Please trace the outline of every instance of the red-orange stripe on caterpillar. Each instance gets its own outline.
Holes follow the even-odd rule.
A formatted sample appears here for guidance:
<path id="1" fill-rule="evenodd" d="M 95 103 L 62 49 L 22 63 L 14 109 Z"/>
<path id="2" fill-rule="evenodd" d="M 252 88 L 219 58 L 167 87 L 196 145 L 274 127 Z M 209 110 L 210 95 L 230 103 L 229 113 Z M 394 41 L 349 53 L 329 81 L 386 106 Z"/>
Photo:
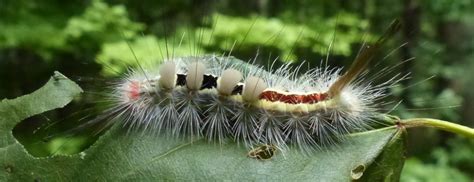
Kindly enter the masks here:
<path id="1" fill-rule="evenodd" d="M 278 91 L 266 90 L 268 91 L 264 91 L 260 96 L 260 99 L 263 99 L 272 102 L 281 102 L 291 104 L 301 104 L 299 103 L 306 104 L 311 104 L 326 100 L 328 98 L 328 94 L 326 93 L 322 93 L 302 94 L 288 94 L 277 92 Z"/>

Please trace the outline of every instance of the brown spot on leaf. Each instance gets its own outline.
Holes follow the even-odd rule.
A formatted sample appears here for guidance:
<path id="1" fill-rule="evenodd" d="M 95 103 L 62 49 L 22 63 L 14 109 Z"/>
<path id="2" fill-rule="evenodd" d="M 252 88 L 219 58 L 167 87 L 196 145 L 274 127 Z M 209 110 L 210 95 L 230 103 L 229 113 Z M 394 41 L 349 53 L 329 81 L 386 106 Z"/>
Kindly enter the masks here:
<path id="1" fill-rule="evenodd" d="M 358 165 L 358 166 L 351 170 L 351 176 L 352 180 L 356 180 L 360 179 L 363 175 L 364 172 L 366 168 L 365 165 Z"/>

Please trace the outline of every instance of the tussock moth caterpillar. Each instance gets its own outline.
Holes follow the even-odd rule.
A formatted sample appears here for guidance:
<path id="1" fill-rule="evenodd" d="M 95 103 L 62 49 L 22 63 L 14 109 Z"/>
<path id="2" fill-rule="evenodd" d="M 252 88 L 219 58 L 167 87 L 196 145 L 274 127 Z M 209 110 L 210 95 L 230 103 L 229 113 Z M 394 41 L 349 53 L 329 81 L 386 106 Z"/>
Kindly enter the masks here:
<path id="1" fill-rule="evenodd" d="M 384 90 L 403 78 L 394 78 L 376 86 L 363 80 L 363 72 L 381 45 L 399 29 L 400 25 L 399 21 L 394 21 L 385 34 L 372 45 L 363 47 L 349 69 L 342 74 L 342 69 L 314 68 L 302 74 L 298 71 L 300 67 L 292 69 L 289 63 L 268 72 L 262 67 L 249 64 L 230 56 L 204 55 L 206 56 L 170 57 L 161 64 L 146 69 L 139 64 L 138 69 L 133 69 L 120 81 L 114 85 L 108 99 L 112 104 L 102 115 L 92 121 L 107 126 L 119 121 L 132 130 L 147 131 L 157 134 L 195 138 L 203 137 L 212 142 L 222 143 L 230 139 L 249 147 L 261 144 L 283 149 L 293 145 L 303 151 L 319 149 L 343 139 L 346 134 L 370 129 L 377 114 L 377 101 L 386 96 Z"/>

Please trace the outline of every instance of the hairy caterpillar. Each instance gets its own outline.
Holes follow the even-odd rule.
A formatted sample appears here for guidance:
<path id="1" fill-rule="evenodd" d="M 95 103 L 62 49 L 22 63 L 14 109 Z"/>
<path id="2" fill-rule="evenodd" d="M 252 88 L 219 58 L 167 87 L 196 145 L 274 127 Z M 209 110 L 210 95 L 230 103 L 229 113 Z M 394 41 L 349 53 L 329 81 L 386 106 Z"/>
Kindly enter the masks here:
<path id="1" fill-rule="evenodd" d="M 118 121 L 132 130 L 147 131 L 157 134 L 163 134 L 177 137 L 204 138 L 212 142 L 222 143 L 230 139 L 249 147 L 259 144 L 273 145 L 281 149 L 293 146 L 303 151 L 309 151 L 323 148 L 340 140 L 348 133 L 370 129 L 377 114 L 376 102 L 385 96 L 384 90 L 397 82 L 396 77 L 377 86 L 363 80 L 363 72 L 375 53 L 383 43 L 399 29 L 400 25 L 399 21 L 394 21 L 386 33 L 371 46 L 364 46 L 349 69 L 342 75 L 340 69 L 314 68 L 300 75 L 298 71 L 300 67 L 292 70 L 290 65 L 286 64 L 272 71 L 266 71 L 261 67 L 245 63 L 230 56 L 220 56 L 212 55 L 169 58 L 162 63 L 146 69 L 140 65 L 137 69 L 132 69 L 123 79 L 114 85 L 108 99 L 112 104 L 105 112 L 89 123 L 98 123 L 108 126 Z"/>

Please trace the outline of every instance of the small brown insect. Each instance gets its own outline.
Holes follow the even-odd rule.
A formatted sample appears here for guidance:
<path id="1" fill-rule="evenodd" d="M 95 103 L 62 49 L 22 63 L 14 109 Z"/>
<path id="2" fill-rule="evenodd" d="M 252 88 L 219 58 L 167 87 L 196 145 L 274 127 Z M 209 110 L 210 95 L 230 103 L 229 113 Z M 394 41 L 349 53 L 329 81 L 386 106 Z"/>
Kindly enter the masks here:
<path id="1" fill-rule="evenodd" d="M 270 145 L 266 144 L 264 145 L 262 145 L 253 149 L 248 152 L 248 156 L 251 158 L 262 160 L 266 160 L 271 159 L 276 153 L 277 149 L 274 145 Z"/>

